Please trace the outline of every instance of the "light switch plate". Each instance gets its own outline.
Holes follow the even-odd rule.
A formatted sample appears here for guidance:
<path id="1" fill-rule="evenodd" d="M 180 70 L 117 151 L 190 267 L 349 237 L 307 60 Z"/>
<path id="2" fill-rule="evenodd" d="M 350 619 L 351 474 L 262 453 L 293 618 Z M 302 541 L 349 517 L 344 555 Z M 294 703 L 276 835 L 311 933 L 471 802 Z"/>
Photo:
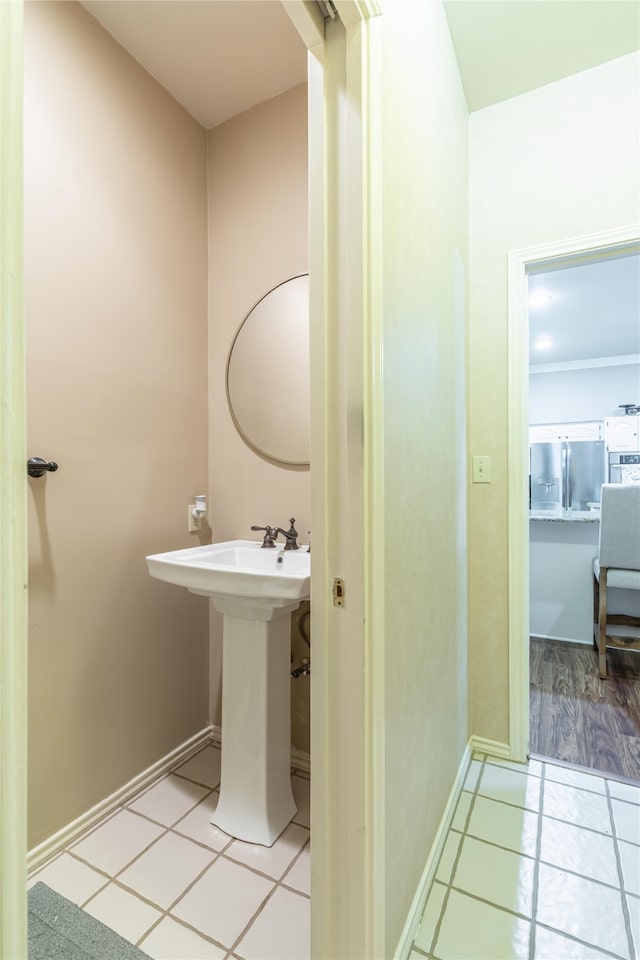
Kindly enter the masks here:
<path id="1" fill-rule="evenodd" d="M 472 461 L 472 483 L 490 483 L 490 456 L 473 456 Z"/>

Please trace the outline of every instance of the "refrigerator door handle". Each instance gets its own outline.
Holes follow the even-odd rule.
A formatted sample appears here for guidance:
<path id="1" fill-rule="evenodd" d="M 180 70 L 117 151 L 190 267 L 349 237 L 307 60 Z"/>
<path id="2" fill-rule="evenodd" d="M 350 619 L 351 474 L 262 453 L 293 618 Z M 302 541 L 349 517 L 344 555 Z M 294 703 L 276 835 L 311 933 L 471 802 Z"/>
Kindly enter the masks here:
<path id="1" fill-rule="evenodd" d="M 568 452 L 567 443 L 562 443 L 562 466 L 561 489 L 561 505 L 563 512 L 567 507 L 567 462 Z"/>
<path id="2" fill-rule="evenodd" d="M 571 509 L 572 501 L 572 493 L 573 495 L 571 480 L 571 449 L 570 445 L 567 445 L 566 481 L 566 505 L 565 509 L 567 510 Z"/>

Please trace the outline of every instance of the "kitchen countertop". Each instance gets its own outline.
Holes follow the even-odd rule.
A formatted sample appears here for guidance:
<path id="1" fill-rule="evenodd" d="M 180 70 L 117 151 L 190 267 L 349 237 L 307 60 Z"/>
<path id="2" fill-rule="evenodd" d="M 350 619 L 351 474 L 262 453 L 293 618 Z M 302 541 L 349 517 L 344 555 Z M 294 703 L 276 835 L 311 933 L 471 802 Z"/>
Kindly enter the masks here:
<path id="1" fill-rule="evenodd" d="M 568 522 L 572 523 L 577 522 L 590 523 L 599 522 L 600 518 L 600 511 L 566 511 L 559 513 L 552 511 L 529 511 L 529 520 L 551 522 Z"/>

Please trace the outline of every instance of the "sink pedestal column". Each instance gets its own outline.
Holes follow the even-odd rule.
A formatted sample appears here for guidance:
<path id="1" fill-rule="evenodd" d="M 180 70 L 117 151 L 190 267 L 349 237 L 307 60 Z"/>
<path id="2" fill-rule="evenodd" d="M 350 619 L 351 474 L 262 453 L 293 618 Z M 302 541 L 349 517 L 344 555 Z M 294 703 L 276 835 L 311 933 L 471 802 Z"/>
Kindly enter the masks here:
<path id="1" fill-rule="evenodd" d="M 215 607 L 223 613 L 222 752 L 220 798 L 211 822 L 227 834 L 243 841 L 271 846 L 293 817 L 297 809 L 291 790 L 290 685 L 291 613 L 300 603 L 289 604 L 275 609 L 271 606 L 259 609 L 259 602 L 246 611 L 249 619 L 225 613 L 225 603 L 214 599 Z M 257 612 L 266 619 L 256 619 Z"/>

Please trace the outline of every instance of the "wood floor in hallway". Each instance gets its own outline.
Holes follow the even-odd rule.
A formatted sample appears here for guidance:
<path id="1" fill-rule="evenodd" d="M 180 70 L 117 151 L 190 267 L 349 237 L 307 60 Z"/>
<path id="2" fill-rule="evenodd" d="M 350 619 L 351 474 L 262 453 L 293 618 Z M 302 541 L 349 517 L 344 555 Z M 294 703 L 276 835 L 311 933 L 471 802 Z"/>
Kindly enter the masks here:
<path id="1" fill-rule="evenodd" d="M 532 755 L 551 758 L 640 782 L 640 651 L 607 650 L 609 679 L 601 680 L 598 675 L 597 653 L 592 646 L 559 641 L 530 638 L 530 749 Z"/>

